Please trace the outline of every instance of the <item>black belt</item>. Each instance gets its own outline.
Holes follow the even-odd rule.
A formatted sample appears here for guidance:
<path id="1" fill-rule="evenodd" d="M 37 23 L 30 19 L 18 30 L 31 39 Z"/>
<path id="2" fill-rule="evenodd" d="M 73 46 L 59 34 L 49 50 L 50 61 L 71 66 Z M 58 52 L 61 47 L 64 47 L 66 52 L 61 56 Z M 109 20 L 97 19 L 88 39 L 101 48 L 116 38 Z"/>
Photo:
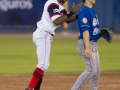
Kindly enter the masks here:
<path id="1" fill-rule="evenodd" d="M 46 31 L 44 31 L 50 34 L 52 36 L 53 36 L 55 35 L 50 33 Z"/>
<path id="2" fill-rule="evenodd" d="M 99 40 L 89 40 L 92 42 L 97 42 Z M 80 40 L 80 39 L 79 38 L 79 40 Z"/>
<path id="3" fill-rule="evenodd" d="M 92 42 L 97 42 L 97 40 L 89 40 Z"/>
<path id="4" fill-rule="evenodd" d="M 54 36 L 54 34 L 51 34 L 51 36 Z"/>

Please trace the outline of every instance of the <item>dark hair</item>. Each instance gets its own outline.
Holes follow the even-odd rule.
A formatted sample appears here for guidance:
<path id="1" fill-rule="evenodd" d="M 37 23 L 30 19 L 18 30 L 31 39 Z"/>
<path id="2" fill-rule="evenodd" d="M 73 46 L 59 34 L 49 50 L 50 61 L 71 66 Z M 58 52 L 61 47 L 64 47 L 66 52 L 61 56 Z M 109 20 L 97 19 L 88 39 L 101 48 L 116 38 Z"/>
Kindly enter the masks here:
<path id="1" fill-rule="evenodd" d="M 84 4 L 85 2 L 85 0 L 81 0 L 83 1 Z"/>

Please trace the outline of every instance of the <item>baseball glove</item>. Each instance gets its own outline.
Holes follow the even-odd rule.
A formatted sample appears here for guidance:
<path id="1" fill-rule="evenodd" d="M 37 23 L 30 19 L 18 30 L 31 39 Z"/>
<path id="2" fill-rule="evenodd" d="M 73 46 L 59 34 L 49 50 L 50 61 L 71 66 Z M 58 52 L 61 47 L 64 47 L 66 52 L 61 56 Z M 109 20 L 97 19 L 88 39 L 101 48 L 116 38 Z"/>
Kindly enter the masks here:
<path id="1" fill-rule="evenodd" d="M 109 28 L 102 28 L 100 29 L 101 33 L 101 37 L 103 37 L 107 42 L 111 43 L 113 34 L 113 31 Z"/>

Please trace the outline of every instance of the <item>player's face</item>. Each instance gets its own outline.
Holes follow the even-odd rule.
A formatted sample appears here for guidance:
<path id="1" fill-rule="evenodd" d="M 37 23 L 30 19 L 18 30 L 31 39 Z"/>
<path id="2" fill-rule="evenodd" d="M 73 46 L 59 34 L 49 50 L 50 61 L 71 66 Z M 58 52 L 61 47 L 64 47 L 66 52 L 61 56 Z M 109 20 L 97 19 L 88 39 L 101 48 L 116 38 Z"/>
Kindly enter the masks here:
<path id="1" fill-rule="evenodd" d="M 64 3 L 68 0 L 59 0 L 62 2 L 60 3 Z"/>
<path id="2" fill-rule="evenodd" d="M 96 0 L 90 0 L 91 5 L 92 4 L 95 4 L 96 2 Z"/>

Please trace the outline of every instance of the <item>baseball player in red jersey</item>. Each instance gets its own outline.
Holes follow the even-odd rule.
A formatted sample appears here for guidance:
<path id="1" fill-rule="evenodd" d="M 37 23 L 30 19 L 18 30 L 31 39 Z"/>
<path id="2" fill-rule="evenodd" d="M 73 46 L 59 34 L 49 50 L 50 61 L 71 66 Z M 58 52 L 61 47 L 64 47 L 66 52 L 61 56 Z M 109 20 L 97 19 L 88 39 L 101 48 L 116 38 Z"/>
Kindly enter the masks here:
<path id="1" fill-rule="evenodd" d="M 36 51 L 38 59 L 38 63 L 34 71 L 33 70 L 33 75 L 29 83 L 27 88 L 24 90 L 40 90 L 40 86 L 42 82 L 42 79 L 46 70 L 48 69 L 49 65 L 49 59 L 50 55 L 51 43 L 52 39 L 55 34 L 55 32 L 54 32 L 57 27 L 64 22 L 69 23 L 74 21 L 77 20 L 77 15 L 74 15 L 74 13 L 75 13 L 81 8 L 82 4 L 74 5 L 69 13 L 68 14 L 66 10 L 65 9 L 63 4 L 68 0 L 49 0 L 45 3 L 43 12 L 41 20 L 37 22 L 37 28 L 33 34 L 33 43 L 34 43 L 36 47 Z"/>

